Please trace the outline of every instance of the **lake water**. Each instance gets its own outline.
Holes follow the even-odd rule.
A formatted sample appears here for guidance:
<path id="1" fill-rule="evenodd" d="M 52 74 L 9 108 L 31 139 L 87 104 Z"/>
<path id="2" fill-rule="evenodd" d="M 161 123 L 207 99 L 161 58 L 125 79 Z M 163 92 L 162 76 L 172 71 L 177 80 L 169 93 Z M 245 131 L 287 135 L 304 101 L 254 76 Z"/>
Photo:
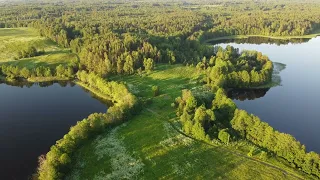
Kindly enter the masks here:
<path id="1" fill-rule="evenodd" d="M 26 179 L 34 172 L 37 166 L 38 156 L 47 153 L 52 145 L 66 134 L 70 127 L 90 114 L 96 112 L 106 112 L 107 106 L 103 101 L 93 98 L 91 94 L 80 87 L 71 83 L 54 83 L 52 84 L 44 83 L 14 86 L 5 84 L 0 84 L 0 179 L 6 180 L 9 179 Z"/>
<path id="2" fill-rule="evenodd" d="M 256 41 L 258 38 L 239 40 L 232 42 L 217 44 L 223 47 L 227 45 L 231 45 L 242 50 L 246 49 L 259 51 L 268 56 L 272 61 L 286 64 L 286 68 L 280 74 L 282 81 L 280 86 L 268 89 L 245 92 L 230 93 L 235 100 L 238 107 L 258 116 L 264 121 L 268 123 L 277 130 L 293 135 L 297 140 L 306 145 L 308 151 L 314 151 L 320 154 L 320 143 L 319 139 L 320 135 L 320 83 L 320 37 L 309 40 L 297 40 L 292 43 L 285 41 L 278 41 L 274 42 L 269 39 Z"/>

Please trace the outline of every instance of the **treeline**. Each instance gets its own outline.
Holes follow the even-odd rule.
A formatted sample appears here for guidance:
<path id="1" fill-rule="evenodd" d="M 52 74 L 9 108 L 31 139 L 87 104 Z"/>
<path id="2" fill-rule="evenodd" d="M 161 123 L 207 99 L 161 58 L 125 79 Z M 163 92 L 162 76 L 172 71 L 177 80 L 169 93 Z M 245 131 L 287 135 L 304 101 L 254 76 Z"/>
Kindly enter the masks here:
<path id="1" fill-rule="evenodd" d="M 143 59 L 151 59 L 156 63 L 167 63 L 172 64 L 177 63 L 198 62 L 202 56 L 210 57 L 213 53 L 212 49 L 205 46 L 194 40 L 186 39 L 195 31 L 208 29 L 211 24 L 206 16 L 198 12 L 183 9 L 174 4 L 169 6 L 163 4 L 155 5 L 147 2 L 143 4 L 135 5 L 135 3 L 126 2 L 127 5 L 121 4 L 113 5 L 115 4 L 87 3 L 73 3 L 61 2 L 65 6 L 55 6 L 55 4 L 47 3 L 44 7 L 42 3 L 31 11 L 27 11 L 18 4 L 15 6 L 9 6 L 13 9 L 7 8 L 5 12 L 0 11 L 5 15 L 4 22 L 11 22 L 17 26 L 29 26 L 38 29 L 41 35 L 49 38 L 56 42 L 63 47 L 70 47 L 72 51 L 79 54 L 81 65 L 88 70 L 104 76 L 108 74 L 131 74 L 140 69 L 144 71 Z M 9 18 L 14 14 L 25 18 L 18 20 L 14 18 Z M 16 9 L 24 9 L 17 12 Z"/>
<path id="2" fill-rule="evenodd" d="M 218 138 L 223 142 L 228 144 L 231 139 L 230 136 L 231 131 L 227 128 L 230 128 L 230 121 L 232 120 L 234 112 L 236 109 L 236 105 L 232 100 L 227 97 L 223 89 L 220 89 L 216 92 L 214 97 L 212 96 L 210 90 L 208 93 L 204 92 L 200 93 L 198 92 L 196 93 L 189 90 L 182 90 L 182 97 L 176 98 L 175 104 L 177 108 L 177 116 L 179 116 L 182 124 L 182 128 L 185 133 L 191 135 L 196 138 L 202 140 L 209 142 L 213 139 Z"/>
<path id="3" fill-rule="evenodd" d="M 214 40 L 208 43 L 219 44 L 223 43 L 228 44 L 232 43 L 241 44 L 259 44 L 257 45 L 264 44 L 274 44 L 278 45 L 289 44 L 289 43 L 294 44 L 301 44 L 309 41 L 311 39 L 305 38 L 301 38 L 283 39 L 277 39 L 269 37 L 253 36 L 249 36 L 245 38 L 234 39 L 230 39 Z"/>
<path id="4" fill-rule="evenodd" d="M 284 159 L 294 167 L 301 169 L 301 170 L 306 173 L 320 178 L 320 161 L 319 154 L 312 152 L 306 153 L 306 148 L 291 135 L 276 131 L 266 123 L 261 121 L 258 117 L 248 114 L 246 111 L 237 109 L 235 103 L 229 98 L 227 96 L 223 89 L 219 88 L 215 93 L 214 97 L 207 95 L 203 95 L 199 92 L 193 92 L 189 90 L 182 90 L 182 96 L 177 98 L 174 105 L 177 107 L 177 116 L 179 116 L 183 131 L 187 134 L 204 141 L 209 142 L 214 139 L 217 139 L 226 144 L 241 138 L 245 139 L 264 149 L 267 149 L 268 154 L 274 154 Z M 203 91 L 202 94 L 206 94 Z"/>
<path id="5" fill-rule="evenodd" d="M 75 63 L 71 63 L 67 65 L 64 65 L 61 64 L 55 67 L 45 66 L 40 66 L 29 68 L 31 67 L 25 66 L 27 67 L 22 67 L 10 64 L 4 64 L 0 66 L 0 75 L 1 75 L 10 79 L 17 79 L 22 78 L 26 79 L 34 77 L 56 77 L 73 78 L 75 74 L 78 70 L 78 65 Z"/>
<path id="6" fill-rule="evenodd" d="M 41 87 L 48 87 L 54 84 L 59 84 L 61 88 L 62 87 L 65 87 L 69 85 L 71 87 L 75 86 L 76 84 L 74 82 L 67 80 L 61 80 L 57 81 L 53 81 L 37 82 L 19 81 L 11 81 L 1 82 L 0 80 L 0 84 L 4 83 L 4 84 L 16 87 L 18 87 L 25 88 L 23 87 L 29 88 L 33 86 L 34 85 Z"/>
<path id="7" fill-rule="evenodd" d="M 116 125 L 127 119 L 130 115 L 136 111 L 137 103 L 136 97 L 129 92 L 125 85 L 115 82 L 108 82 L 99 76 L 92 73 L 86 73 L 84 70 L 77 73 L 78 79 L 88 86 L 98 91 L 104 95 L 109 97 L 115 104 L 111 107 L 109 107 L 106 113 L 96 113 L 92 114 L 87 118 L 78 122 L 75 126 L 71 127 L 69 132 L 61 139 L 56 142 L 56 144 L 51 147 L 49 152 L 45 156 L 41 156 L 39 159 L 38 176 L 40 180 L 63 179 L 70 169 L 74 152 L 88 139 L 108 128 Z"/>
<path id="8" fill-rule="evenodd" d="M 88 2 L 82 3 L 70 3 L 63 1 L 59 7 L 54 3 L 36 4 L 30 4 L 31 11 L 18 4 L 6 7 L 0 10 L 1 17 L 0 22 L 11 23 L 19 27 L 29 26 L 38 29 L 41 35 L 49 38 L 62 46 L 71 48 L 73 52 L 79 54 L 81 65 L 88 70 L 104 76 L 110 74 L 132 74 L 140 69 L 144 69 L 143 62 L 145 58 L 150 58 L 156 63 L 184 63 L 195 64 L 201 61 L 204 56 L 208 59 L 215 55 L 211 47 L 199 43 L 209 38 L 240 34 L 253 34 L 277 36 L 310 34 L 320 29 L 320 19 L 319 13 L 320 5 L 316 3 L 307 3 L 289 2 L 281 3 L 274 1 L 268 3 L 258 2 L 211 2 L 212 6 L 202 6 L 206 1 L 199 1 L 195 4 L 172 2 L 165 2 L 156 4 L 147 2 L 143 3 L 127 2 L 120 4 Z M 266 78 L 264 72 L 259 74 L 248 72 L 251 77 L 251 84 Z M 238 73 L 233 77 L 247 76 L 246 72 Z M 297 11 L 302 15 L 296 16 Z M 195 5 L 199 8 L 190 8 Z M 245 81 L 243 86 L 247 86 Z"/>
<path id="9" fill-rule="evenodd" d="M 28 47 L 28 48 L 24 50 L 18 51 L 16 56 L 14 57 L 16 60 L 24 58 L 28 58 L 37 56 L 41 55 L 45 53 L 44 51 L 39 51 L 33 46 L 32 46 Z"/>
<path id="10" fill-rule="evenodd" d="M 199 71 L 206 71 L 206 76 L 205 81 L 210 89 L 209 93 L 214 92 L 214 98 L 206 93 L 204 97 L 200 90 L 200 95 L 190 91 L 183 91 L 182 96 L 176 99 L 175 105 L 178 107 L 177 114 L 180 118 L 183 128 L 186 133 L 203 140 L 208 141 L 212 138 L 218 138 L 224 142 L 228 143 L 230 139 L 230 133 L 235 137 L 235 132 L 230 129 L 230 122 L 234 116 L 234 111 L 237 109 L 235 103 L 229 98 L 223 89 L 230 88 L 242 88 L 255 87 L 270 82 L 273 70 L 273 66 L 269 58 L 256 51 L 244 51 L 240 53 L 239 50 L 228 45 L 225 49 L 218 47 L 215 48 L 215 56 L 211 56 L 209 60 L 205 57 L 196 66 Z"/>
<path id="11" fill-rule="evenodd" d="M 275 130 L 269 125 L 267 123 L 263 122 L 256 116 L 248 114 L 246 111 L 240 110 L 236 110 L 233 118 L 231 121 L 232 128 L 238 132 L 244 138 L 248 140 L 261 147 L 265 148 L 274 153 L 278 156 L 285 159 L 295 167 L 299 168 L 305 173 L 314 175 L 320 178 L 320 158 L 318 153 L 312 152 L 306 153 L 305 146 L 300 144 L 294 137 L 288 134 L 282 133 Z"/>
<path id="12" fill-rule="evenodd" d="M 261 52 L 253 51 L 244 51 L 240 53 L 238 49 L 228 45 L 225 49 L 217 47 L 215 55 L 208 60 L 205 56 L 202 61 L 197 64 L 198 70 L 205 70 L 207 74 L 206 82 L 211 85 L 213 89 L 217 90 L 219 87 L 230 88 L 243 88 L 254 87 L 265 84 L 272 81 L 273 64 L 272 63 L 267 56 L 261 54 Z"/>
<path id="13" fill-rule="evenodd" d="M 109 34 L 107 37 L 95 38 L 91 38 L 84 41 L 83 45 L 79 45 L 80 40 L 75 40 L 71 42 L 71 48 L 75 51 L 77 46 L 83 46 L 79 52 L 80 62 L 88 71 L 95 72 L 100 75 L 104 76 L 108 74 L 131 74 L 135 73 L 137 69 L 145 69 L 144 63 L 144 59 L 152 59 L 149 61 L 156 62 L 160 62 L 163 57 L 165 52 L 161 53 L 158 49 L 147 42 L 137 38 L 129 34 L 127 34 L 119 38 L 113 34 Z"/>
<path id="14" fill-rule="evenodd" d="M 204 9 L 206 13 L 211 15 L 214 26 L 207 31 L 200 32 L 194 35 L 193 39 L 197 37 L 202 41 L 213 38 L 234 35 L 255 35 L 278 36 L 300 36 L 314 33 L 319 31 L 320 27 L 319 8 L 320 7 L 318 3 L 309 3 L 294 1 L 296 2 L 284 2 L 268 1 L 268 3 L 260 2 L 248 2 L 250 1 L 242 2 L 241 1 L 237 3 L 226 2 L 223 6 L 212 9 Z"/>
<path id="15" fill-rule="evenodd" d="M 182 91 L 182 96 L 177 98 L 175 102 L 177 109 L 177 115 L 180 119 L 183 131 L 188 134 L 200 140 L 209 142 L 215 138 L 226 144 L 232 141 L 235 141 L 240 138 L 247 140 L 262 148 L 267 149 L 269 153 L 272 153 L 287 160 L 293 167 L 299 168 L 305 173 L 320 177 L 320 160 L 319 155 L 313 152 L 306 153 L 305 146 L 301 145 L 295 138 L 288 134 L 281 133 L 275 130 L 266 123 L 260 121 L 258 117 L 248 114 L 246 111 L 238 110 L 235 104 L 227 95 L 224 89 L 229 88 L 234 88 L 253 87 L 270 82 L 273 69 L 272 63 L 267 57 L 256 51 L 244 51 L 240 54 L 238 49 L 229 46 L 225 48 L 217 47 L 215 55 L 208 60 L 204 57 L 202 61 L 197 66 L 198 70 L 207 72 L 206 82 L 211 91 L 208 92 L 214 92 L 214 97 L 203 91 L 193 90 L 195 91 L 186 90 Z M 251 150 L 248 155 L 252 155 Z"/>
<path id="16" fill-rule="evenodd" d="M 181 36 L 175 37 L 151 36 L 144 33 L 129 33 L 125 31 L 119 35 L 116 31 L 108 31 L 109 27 L 100 26 L 105 31 L 99 31 L 86 36 L 78 35 L 73 38 L 65 37 L 62 44 L 58 40 L 49 36 L 60 37 L 58 34 L 54 35 L 49 32 L 50 35 L 43 34 L 66 47 L 70 47 L 73 52 L 79 54 L 81 65 L 89 71 L 92 71 L 103 76 L 110 74 L 133 74 L 139 69 L 144 70 L 145 68 L 143 63 L 144 59 L 152 59 L 156 63 L 167 63 L 171 64 L 180 63 L 191 63 L 198 62 L 202 56 L 210 57 L 213 53 L 213 48 L 201 44 L 197 41 L 187 39 Z M 44 24 L 35 24 L 34 25 L 37 29 L 48 28 L 48 26 Z M 80 27 L 76 27 L 77 30 Z"/>

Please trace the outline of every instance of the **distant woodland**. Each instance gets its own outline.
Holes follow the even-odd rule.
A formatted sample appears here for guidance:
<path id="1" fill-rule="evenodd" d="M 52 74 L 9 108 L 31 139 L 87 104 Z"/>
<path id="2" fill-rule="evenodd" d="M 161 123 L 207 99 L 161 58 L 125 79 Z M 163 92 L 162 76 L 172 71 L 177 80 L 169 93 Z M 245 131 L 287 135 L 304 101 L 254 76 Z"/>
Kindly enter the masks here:
<path id="1" fill-rule="evenodd" d="M 192 63 L 196 64 L 205 57 L 209 59 L 214 54 L 212 50 L 201 43 L 207 39 L 231 35 L 243 35 L 296 36 L 311 34 L 320 31 L 320 4 L 297 1 L 219 1 L 172 1 L 156 1 L 119 1 L 115 2 L 85 1 L 77 2 L 61 1 L 54 3 L 47 1 L 33 1 L 27 4 L 15 2 L 7 4 L 0 4 L 0 28 L 25 27 L 32 27 L 37 28 L 41 35 L 49 38 L 58 43 L 60 46 L 70 48 L 73 52 L 78 54 L 80 59 L 80 68 L 92 71 L 103 76 L 110 74 L 132 74 L 140 69 L 145 70 L 144 60 L 149 58 L 148 63 Z M 32 56 L 33 53 L 29 54 L 21 52 L 18 57 Z M 301 12 L 298 16 L 296 12 Z"/>

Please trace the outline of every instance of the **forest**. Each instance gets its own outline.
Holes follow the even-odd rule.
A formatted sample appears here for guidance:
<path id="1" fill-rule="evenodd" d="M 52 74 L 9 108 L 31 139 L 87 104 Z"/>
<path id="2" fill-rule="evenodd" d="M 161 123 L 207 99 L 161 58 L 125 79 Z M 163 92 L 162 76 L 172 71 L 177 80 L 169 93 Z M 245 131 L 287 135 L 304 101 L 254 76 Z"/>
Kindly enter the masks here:
<path id="1" fill-rule="evenodd" d="M 198 8 L 192 8 L 194 4 L 176 2 L 171 4 L 163 3 L 134 2 L 128 3 L 124 1 L 117 4 L 104 4 L 94 3 L 90 4 L 89 8 L 85 5 L 68 3 L 56 4 L 45 3 L 37 8 L 24 8 L 18 4 L 10 6 L 4 4 L 1 12 L 0 27 L 33 27 L 39 30 L 40 34 L 53 40 L 61 46 L 70 48 L 75 53 L 79 54 L 81 66 L 103 76 L 110 74 L 131 74 L 140 68 L 144 69 L 143 58 L 149 58 L 156 63 L 198 63 L 203 57 L 210 58 L 213 54 L 213 50 L 200 43 L 205 39 L 231 35 L 240 35 L 252 34 L 278 36 L 315 34 L 319 28 L 318 9 L 311 4 L 305 4 L 301 5 L 297 2 L 289 3 L 285 5 L 274 2 L 266 4 L 240 2 L 236 4 L 231 1 L 222 3 L 217 0 L 215 8 L 210 8 L 200 5 L 205 2 L 199 1 Z M 304 10 L 303 16 L 295 16 L 294 13 L 298 10 Z M 21 18 L 17 21 L 16 16 Z"/>
<path id="2" fill-rule="evenodd" d="M 274 64 L 268 56 L 257 51 L 240 50 L 231 46 L 225 48 L 209 45 L 205 42 L 218 38 L 241 35 L 260 35 L 274 38 L 289 37 L 301 37 L 296 42 L 306 41 L 302 38 L 317 36 L 320 32 L 320 3 L 308 1 L 251 1 L 243 0 L 229 1 L 213 0 L 177 1 L 129 1 L 125 0 L 115 1 L 54 1 L 38 0 L 40 1 L 22 2 L 16 1 L 0 3 L 0 29 L 33 29 L 43 38 L 55 46 L 51 49 L 38 48 L 34 43 L 15 51 L 9 60 L 0 60 L 0 80 L 9 81 L 30 81 L 37 78 L 56 80 L 70 80 L 103 98 L 112 101 L 113 105 L 104 113 L 93 113 L 69 129 L 71 130 L 53 145 L 48 153 L 39 157 L 39 165 L 34 177 L 43 180 L 67 178 L 75 167 L 79 151 L 97 136 L 115 128 L 147 110 L 151 104 L 159 105 L 160 111 L 169 111 L 168 119 L 177 118 L 179 124 L 176 128 L 184 135 L 208 144 L 217 144 L 222 147 L 231 149 L 229 144 L 244 141 L 252 146 L 264 149 L 258 159 L 264 163 L 270 157 L 279 157 L 294 171 L 303 172 L 303 177 L 320 178 L 320 161 L 319 154 L 307 151 L 305 147 L 291 135 L 279 132 L 256 116 L 238 108 L 232 99 L 228 95 L 228 91 L 236 88 L 245 89 L 255 88 L 272 83 Z M 24 60 L 59 52 L 51 51 L 59 48 L 64 53 L 76 56 L 66 63 L 45 64 L 45 63 L 23 66 L 15 64 Z M 178 88 L 162 104 L 158 102 L 166 88 L 176 85 L 180 79 L 192 79 Z M 131 79 L 143 78 L 148 86 L 139 85 L 139 90 L 132 88 Z M 183 66 L 179 76 L 169 68 L 178 66 Z M 181 75 L 188 74 L 197 74 L 196 78 L 181 78 Z M 168 78 L 152 77 L 152 73 L 160 73 L 167 72 L 160 75 Z M 241 153 L 251 158 L 254 153 L 250 151 Z M 265 41 L 258 38 L 252 38 L 260 43 Z M 195 84 L 200 84 L 201 88 L 194 88 Z M 279 44 L 288 40 L 278 40 Z M 152 94 L 138 92 L 148 91 Z M 191 80 L 197 81 L 192 85 Z M 138 83 L 141 79 L 133 81 Z"/>

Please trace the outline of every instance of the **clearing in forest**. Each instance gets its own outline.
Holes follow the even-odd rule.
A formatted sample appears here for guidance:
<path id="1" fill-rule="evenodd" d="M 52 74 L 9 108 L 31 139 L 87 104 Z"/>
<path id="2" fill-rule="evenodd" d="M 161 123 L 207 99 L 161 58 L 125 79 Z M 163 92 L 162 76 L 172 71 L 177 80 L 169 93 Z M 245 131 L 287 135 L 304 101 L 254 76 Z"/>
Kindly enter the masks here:
<path id="1" fill-rule="evenodd" d="M 39 36 L 39 33 L 35 29 L 31 28 L 0 28 L 0 64 L 5 63 L 13 64 L 22 67 L 32 67 L 40 65 L 49 66 L 54 66 L 67 63 L 71 61 L 76 61 L 78 57 L 74 54 L 68 49 L 60 47 L 53 41 L 43 37 Z M 18 53 L 22 51 L 26 51 L 29 47 L 34 47 L 38 51 L 42 51 L 42 54 L 37 56 L 24 58 L 18 58 Z"/>

